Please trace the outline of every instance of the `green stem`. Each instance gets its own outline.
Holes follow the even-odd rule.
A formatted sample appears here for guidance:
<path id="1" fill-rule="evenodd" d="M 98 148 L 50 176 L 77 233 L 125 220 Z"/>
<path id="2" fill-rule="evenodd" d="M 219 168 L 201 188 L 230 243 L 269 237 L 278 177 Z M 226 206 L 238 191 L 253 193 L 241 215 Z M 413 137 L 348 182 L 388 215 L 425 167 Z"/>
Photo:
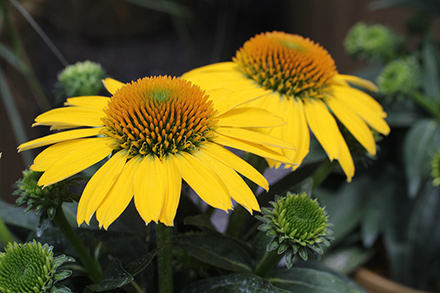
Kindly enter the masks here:
<path id="1" fill-rule="evenodd" d="M 63 233 L 66 238 L 75 250 L 90 278 L 93 282 L 98 283 L 101 279 L 102 275 L 102 271 L 99 262 L 92 258 L 88 251 L 67 220 L 61 206 L 57 210 L 55 216 L 53 220 Z"/>
<path id="2" fill-rule="evenodd" d="M 235 237 L 239 237 L 243 230 L 246 219 L 249 215 L 249 213 L 246 209 L 239 205 L 237 205 L 234 210 L 231 214 L 226 232 L 226 234 Z M 268 167 L 267 163 L 265 159 L 252 154 L 246 154 L 244 158 L 247 162 L 251 164 L 256 170 L 263 174 L 264 170 Z M 247 179 L 245 179 L 251 190 L 255 193 L 258 187 L 259 186 L 252 182 Z"/>
<path id="3" fill-rule="evenodd" d="M 158 255 L 158 267 L 159 289 L 159 293 L 173 293 L 173 285 L 172 262 L 172 253 L 171 249 L 172 241 L 172 228 L 166 226 L 161 223 L 156 224 L 156 229 L 157 247 L 160 248 Z"/>
<path id="4" fill-rule="evenodd" d="M 266 251 L 265 255 L 264 256 L 258 264 L 255 270 L 255 274 L 259 276 L 264 277 L 273 269 L 274 269 L 282 258 L 284 254 L 278 254 L 276 249 L 271 251 Z"/>
<path id="5" fill-rule="evenodd" d="M 312 176 L 313 182 L 312 190 L 313 190 L 321 184 L 328 176 L 332 171 L 335 166 L 336 166 L 337 162 L 336 160 L 331 161 L 327 159 L 325 159 L 318 167 L 315 171 Z"/>
<path id="6" fill-rule="evenodd" d="M 135 291 L 139 293 L 143 293 L 144 292 L 138 284 L 134 280 L 129 284 L 131 284 Z"/>
<path id="7" fill-rule="evenodd" d="M 439 123 L 440 121 L 440 109 L 436 103 L 430 100 L 423 95 L 417 92 L 416 92 L 411 95 L 416 103 L 418 104 L 435 117 L 435 120 L 436 118 Z"/>
<path id="8" fill-rule="evenodd" d="M 6 246 L 9 242 L 14 242 L 14 238 L 12 234 L 10 232 L 3 220 L 0 217 L 0 242 L 4 245 Z"/>

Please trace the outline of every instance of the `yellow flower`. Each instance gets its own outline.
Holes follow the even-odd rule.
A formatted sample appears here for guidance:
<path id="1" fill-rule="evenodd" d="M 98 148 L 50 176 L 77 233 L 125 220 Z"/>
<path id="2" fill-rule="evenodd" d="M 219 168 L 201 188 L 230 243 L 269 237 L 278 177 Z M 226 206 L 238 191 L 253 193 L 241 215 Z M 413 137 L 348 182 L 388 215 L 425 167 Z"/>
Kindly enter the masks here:
<path id="1" fill-rule="evenodd" d="M 370 154 L 376 154 L 376 147 L 371 128 L 385 135 L 391 130 L 384 119 L 386 115 L 381 106 L 372 97 L 357 89 L 350 87 L 348 83 L 374 91 L 378 89 L 372 83 L 354 76 L 338 74 L 334 61 L 326 50 L 317 44 L 300 36 L 279 32 L 268 32 L 257 35 L 246 42 L 237 52 L 233 61 L 214 64 L 199 68 L 186 73 L 182 77 L 197 84 L 211 95 L 229 90 L 236 94 L 247 95 L 250 99 L 258 97 L 245 105 L 268 110 L 278 115 L 288 123 L 280 127 L 268 129 L 266 133 L 295 144 L 296 149 L 283 149 L 283 154 L 294 162 L 293 169 L 297 168 L 309 151 L 310 138 L 309 127 L 331 160 L 338 160 L 349 182 L 354 174 L 354 163 L 347 145 L 337 125 L 337 121 L 341 122 Z M 279 167 L 281 163 L 268 160 L 271 166 Z"/>
<path id="2" fill-rule="evenodd" d="M 183 79 L 162 76 L 140 79 L 127 85 L 109 78 L 104 81 L 106 87 L 113 97 L 94 96 L 76 97 L 67 99 L 66 107 L 51 110 L 38 116 L 34 125 L 48 125 L 53 130 L 66 130 L 19 145 L 19 152 L 53 143 L 36 157 L 31 169 L 35 171 L 44 171 L 37 184 L 47 186 L 71 176 L 106 158 L 111 157 L 92 177 L 85 188 L 78 204 L 77 221 L 79 225 L 84 222 L 88 223 L 95 212 L 98 221 L 105 229 L 118 218 L 133 198 L 136 208 L 147 225 L 151 221 L 172 225 L 180 197 L 182 179 L 186 181 L 205 202 L 216 208 L 227 210 L 232 208 L 231 197 L 250 211 L 259 210 L 259 206 L 253 194 L 238 173 L 246 177 L 267 190 L 268 184 L 265 178 L 250 165 L 228 150 L 224 146 L 236 148 L 278 161 L 289 163 L 287 159 L 271 147 L 292 148 L 290 144 L 256 131 L 260 127 L 270 127 L 284 124 L 281 119 L 268 112 L 250 108 L 236 108 L 237 104 L 247 102 L 248 97 L 237 96 L 220 98 L 213 100 L 198 87 Z"/>

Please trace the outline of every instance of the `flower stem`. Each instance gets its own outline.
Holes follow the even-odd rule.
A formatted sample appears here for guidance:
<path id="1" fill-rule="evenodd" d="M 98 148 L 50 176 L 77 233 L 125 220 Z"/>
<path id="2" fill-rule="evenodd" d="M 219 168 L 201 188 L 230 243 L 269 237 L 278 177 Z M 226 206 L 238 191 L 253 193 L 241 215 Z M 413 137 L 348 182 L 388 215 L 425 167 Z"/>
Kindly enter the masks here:
<path id="1" fill-rule="evenodd" d="M 171 249 L 172 241 L 172 228 L 166 226 L 161 223 L 156 224 L 156 229 L 157 247 L 160 248 L 158 255 L 158 267 L 159 289 L 159 293 L 169 293 L 173 292 L 172 255 Z"/>
<path id="2" fill-rule="evenodd" d="M 237 205 L 231 214 L 226 232 L 227 235 L 234 237 L 239 237 L 242 232 L 246 218 L 250 214 L 246 209 L 239 205 Z M 265 159 L 255 155 L 247 153 L 243 158 L 250 164 L 259 172 L 263 174 L 268 165 Z M 246 183 L 247 183 L 254 194 L 259 186 L 245 178 Z"/>
<path id="3" fill-rule="evenodd" d="M 440 110 L 437 104 L 433 102 L 423 95 L 418 92 L 414 92 L 411 96 L 417 104 L 418 104 L 422 107 L 428 112 L 433 115 L 434 118 L 439 122 L 440 122 Z"/>
<path id="4" fill-rule="evenodd" d="M 102 271 L 99 262 L 93 259 L 84 245 L 73 229 L 70 225 L 66 218 L 63 210 L 60 205 L 57 209 L 55 216 L 53 220 L 63 233 L 66 238 L 75 250 L 90 278 L 93 282 L 98 283 L 101 279 L 102 275 Z"/>
<path id="5" fill-rule="evenodd" d="M 315 171 L 312 176 L 313 181 L 313 185 L 312 189 L 314 189 L 322 183 L 328 176 L 332 171 L 337 162 L 336 160 L 331 161 L 327 159 L 325 159 L 318 167 Z"/>
<path id="6" fill-rule="evenodd" d="M 3 220 L 0 217 L 0 242 L 5 246 L 10 242 L 14 242 L 14 238 L 13 236 L 10 232 Z"/>
<path id="7" fill-rule="evenodd" d="M 278 254 L 276 249 L 271 251 L 267 251 L 261 260 L 258 264 L 255 270 L 255 274 L 259 276 L 264 277 L 274 268 L 276 267 L 279 262 L 282 258 L 284 254 Z"/>

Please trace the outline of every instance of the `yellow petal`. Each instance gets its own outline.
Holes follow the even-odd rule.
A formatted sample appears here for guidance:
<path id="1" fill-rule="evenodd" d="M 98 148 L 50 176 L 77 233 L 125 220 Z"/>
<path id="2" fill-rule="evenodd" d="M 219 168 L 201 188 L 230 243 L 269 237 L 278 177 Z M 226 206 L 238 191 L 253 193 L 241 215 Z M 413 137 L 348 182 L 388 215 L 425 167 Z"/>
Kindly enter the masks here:
<path id="1" fill-rule="evenodd" d="M 357 77 L 358 76 L 346 75 L 339 74 L 334 78 L 340 79 L 355 85 L 366 89 L 377 93 L 378 89 L 376 85 L 370 81 Z"/>
<path id="2" fill-rule="evenodd" d="M 129 204 L 134 194 L 134 176 L 140 164 L 141 156 L 137 156 L 130 159 L 125 165 L 117 180 L 113 185 L 104 199 L 98 207 L 96 211 L 96 217 L 99 223 L 99 225 L 105 229 L 119 217 Z"/>
<path id="3" fill-rule="evenodd" d="M 259 132 L 251 130 L 239 128 L 225 127 L 219 127 L 214 131 L 218 134 L 232 138 L 236 138 L 241 140 L 272 147 L 282 148 L 295 149 L 292 143 L 285 142 L 285 141 L 275 137 Z"/>
<path id="4" fill-rule="evenodd" d="M 336 116 L 367 151 L 374 156 L 376 153 L 376 147 L 375 143 L 374 138 L 370 129 L 361 118 L 348 107 L 343 103 L 339 100 L 334 98 L 327 98 L 326 102 Z"/>
<path id="5" fill-rule="evenodd" d="M 151 220 L 157 223 L 162 210 L 165 196 L 165 187 L 170 183 L 166 181 L 165 167 L 159 158 L 155 155 L 149 155 L 143 157 L 139 165 L 139 167 L 134 177 L 134 201 L 137 209 L 140 215 L 147 225 Z"/>
<path id="6" fill-rule="evenodd" d="M 210 156 L 208 152 L 201 150 L 195 154 L 201 161 L 205 162 L 221 177 L 229 191 L 229 193 L 235 201 L 244 207 L 252 214 L 253 211 L 260 211 L 259 205 L 257 201 L 255 196 L 248 186 L 243 180 L 232 168 Z"/>
<path id="7" fill-rule="evenodd" d="M 235 71 L 237 66 L 234 62 L 228 61 L 226 62 L 221 62 L 208 65 L 198 68 L 192 70 L 182 75 L 182 78 L 186 79 L 186 77 L 188 77 L 201 74 L 204 75 L 205 73 L 214 72 L 231 71 Z"/>
<path id="8" fill-rule="evenodd" d="M 200 198 L 213 207 L 224 210 L 228 210 L 232 208 L 232 203 L 226 186 L 216 173 L 211 170 L 207 165 L 196 158 L 191 154 L 184 152 L 181 154 L 175 154 L 176 161 L 180 167 L 182 177 L 188 184 L 198 195 Z"/>
<path id="9" fill-rule="evenodd" d="M 107 91 L 113 95 L 115 94 L 118 89 L 125 85 L 125 84 L 121 82 L 111 78 L 107 78 L 103 80 L 104 86 L 106 87 Z"/>
<path id="10" fill-rule="evenodd" d="M 340 143 L 339 136 L 341 136 L 337 125 L 335 120 L 329 111 L 326 105 L 321 101 L 309 99 L 304 104 L 305 115 L 309 126 L 311 130 L 331 160 L 338 158 L 340 154 Z"/>
<path id="11" fill-rule="evenodd" d="M 108 103 L 110 100 L 110 98 L 102 96 L 82 96 L 80 97 L 72 97 L 67 99 L 67 102 L 65 102 L 66 107 L 67 106 L 76 106 L 101 110 L 106 107 Z"/>
<path id="12" fill-rule="evenodd" d="M 279 117 L 272 113 L 262 109 L 246 107 L 241 107 L 239 108 L 232 109 L 225 113 L 216 117 L 219 119 L 217 125 L 222 126 L 245 127 L 259 128 L 262 127 L 278 127 L 286 123 Z"/>
<path id="13" fill-rule="evenodd" d="M 349 182 L 351 182 L 352 178 L 353 177 L 355 172 L 355 168 L 353 160 L 347 145 L 341 135 L 341 149 L 340 156 L 338 160 L 341 167 L 346 175 L 348 183 Z"/>
<path id="14" fill-rule="evenodd" d="M 36 117 L 35 121 L 37 122 L 33 124 L 33 126 L 44 125 L 49 125 L 64 124 L 82 126 L 104 126 L 101 118 L 105 116 L 105 114 L 103 111 L 94 109 L 79 107 L 65 107 L 51 110 L 40 115 Z"/>
<path id="15" fill-rule="evenodd" d="M 165 199 L 159 221 L 168 226 L 174 226 L 174 220 L 177 210 L 180 199 L 181 194 L 182 180 L 181 174 L 179 166 L 175 162 L 174 156 L 168 156 L 163 159 L 163 164 L 165 169 L 166 181 L 168 184 L 164 187 L 166 188 L 165 193 L 166 194 Z"/>
<path id="16" fill-rule="evenodd" d="M 383 110 L 381 106 L 378 102 L 368 95 L 358 90 L 350 88 L 341 87 L 337 86 L 339 87 L 334 87 L 334 97 L 339 100 L 346 105 L 359 116 L 371 127 L 382 134 L 386 135 L 390 132 L 390 128 L 383 118 L 385 118 L 386 114 Z"/>
<path id="17" fill-rule="evenodd" d="M 85 137 L 98 135 L 102 128 L 88 128 L 86 129 L 81 129 L 61 132 L 49 135 L 21 144 L 18 148 L 18 152 L 19 152 L 39 147 L 64 141 Z"/>
<path id="18" fill-rule="evenodd" d="M 92 216 L 98 207 L 107 195 L 109 190 L 118 179 L 127 159 L 127 150 L 121 150 L 113 155 L 91 178 L 84 189 L 78 205 L 77 216 L 77 222 L 79 226 L 83 222 L 89 223 Z"/>
<path id="19" fill-rule="evenodd" d="M 202 149 L 212 157 L 225 164 L 229 166 L 261 187 L 268 191 L 269 187 L 268 183 L 265 177 L 261 174 L 251 165 L 239 157 L 222 146 L 218 145 L 214 143 L 206 143 L 201 146 Z"/>
<path id="20" fill-rule="evenodd" d="M 256 100 L 260 99 L 271 93 L 271 92 L 258 87 L 252 84 L 250 86 L 249 84 L 243 89 L 238 91 L 234 91 L 222 89 L 217 89 L 211 90 L 207 92 L 213 101 L 215 107 L 218 112 L 218 116 L 230 110 L 250 102 Z M 248 82 L 246 79 L 245 81 L 247 84 Z"/>
<path id="21" fill-rule="evenodd" d="M 113 149 L 112 146 L 114 142 L 113 138 L 101 137 L 99 138 L 91 138 L 81 139 L 81 143 L 74 144 L 75 148 L 71 146 L 71 150 L 66 155 L 55 162 L 43 173 L 39 180 L 38 184 L 45 186 L 58 182 L 71 176 L 87 168 L 100 161 L 110 154 Z"/>
<path id="22" fill-rule="evenodd" d="M 252 153 L 262 157 L 270 159 L 289 165 L 294 164 L 290 160 L 283 155 L 269 148 L 262 145 L 226 136 L 219 135 L 215 138 L 215 142 L 219 144 Z"/>

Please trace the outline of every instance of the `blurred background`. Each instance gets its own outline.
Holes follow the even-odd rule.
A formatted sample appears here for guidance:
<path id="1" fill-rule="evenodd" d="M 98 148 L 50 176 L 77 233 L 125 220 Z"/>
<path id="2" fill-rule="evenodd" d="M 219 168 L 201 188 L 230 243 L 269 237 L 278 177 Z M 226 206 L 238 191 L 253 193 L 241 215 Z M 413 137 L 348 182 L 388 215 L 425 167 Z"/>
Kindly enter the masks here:
<path id="1" fill-rule="evenodd" d="M 0 151 L 3 155 L 0 161 L 0 194 L 4 200 L 14 202 L 12 194 L 14 182 L 21 177 L 21 171 L 30 164 L 39 149 L 18 154 L 15 149 L 19 143 L 49 133 L 44 127 L 31 128 L 34 119 L 38 114 L 63 103 L 55 99 L 54 88 L 58 74 L 66 65 L 86 60 L 100 63 L 108 75 L 124 82 L 151 75 L 179 75 L 193 68 L 214 62 L 231 60 L 238 48 L 251 37 L 261 32 L 276 30 L 299 34 L 318 42 L 331 53 L 341 73 L 352 73 L 364 65 L 350 58 L 344 51 L 343 40 L 351 26 L 359 21 L 384 24 L 399 32 L 404 30 L 405 21 L 410 11 L 404 8 L 373 9 L 369 0 L 315 0 L 305 1 L 283 0 L 188 0 L 181 1 L 163 0 L 51 0 L 11 1 L 1 0 L 2 16 L 0 23 L 0 47 L 2 76 L 0 82 L 1 94 L 11 97 L 18 111 L 10 111 L 3 99 L 0 105 Z M 24 64 L 14 64 L 17 60 L 8 58 L 4 48 L 15 49 Z M 49 46 L 33 24 L 29 23 L 31 17 L 53 45 Z M 19 137 L 14 133 L 13 128 L 24 133 Z M 55 48 L 60 52 L 58 57 Z"/>

